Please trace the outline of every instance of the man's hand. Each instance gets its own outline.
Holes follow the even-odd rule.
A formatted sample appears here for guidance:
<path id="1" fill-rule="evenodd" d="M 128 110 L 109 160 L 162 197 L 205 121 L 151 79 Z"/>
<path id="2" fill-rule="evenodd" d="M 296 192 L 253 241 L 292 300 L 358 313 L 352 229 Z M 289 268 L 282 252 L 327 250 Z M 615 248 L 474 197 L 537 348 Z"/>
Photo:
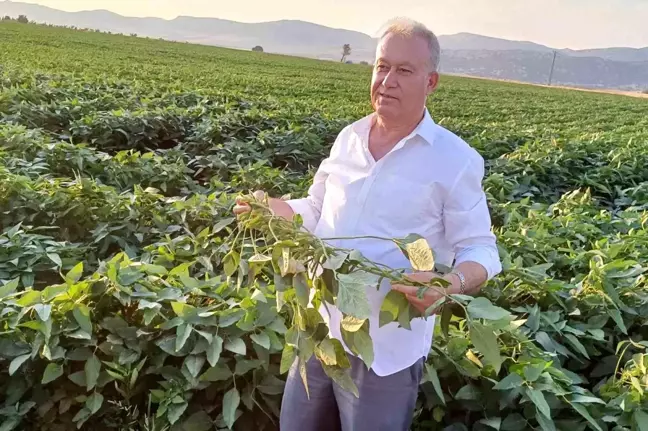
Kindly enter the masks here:
<path id="1" fill-rule="evenodd" d="M 454 294 L 463 293 L 467 295 L 474 295 L 487 280 L 487 272 L 483 265 L 476 262 L 468 261 L 459 264 L 456 269 L 462 272 L 465 278 L 466 284 L 465 292 L 461 292 L 461 281 L 456 274 L 450 273 L 443 276 L 432 272 L 421 272 L 407 275 L 408 278 L 414 281 L 425 283 L 429 282 L 432 278 L 442 278 L 451 283 L 451 285 L 445 288 L 438 286 L 430 288 L 425 291 L 423 299 L 419 299 L 416 295 L 418 287 L 398 284 L 393 284 L 391 289 L 404 293 L 411 304 L 416 308 L 423 313 L 438 300 L 444 296 L 440 291 L 445 290 L 445 294 Z M 436 314 L 437 310 L 433 310 L 430 314 Z"/>
<path id="2" fill-rule="evenodd" d="M 236 197 L 236 203 L 233 209 L 233 213 L 238 216 L 251 211 L 250 205 L 244 201 L 242 197 Z M 263 200 L 265 196 L 265 192 L 260 190 L 253 192 L 254 198 L 258 201 Z"/>
<path id="3" fill-rule="evenodd" d="M 446 288 L 439 286 L 429 288 L 424 292 L 423 299 L 419 299 L 416 295 L 419 288 L 416 286 L 412 286 L 400 284 L 392 284 L 392 289 L 404 293 L 409 302 L 418 310 L 423 314 L 427 309 L 444 296 L 441 292 L 445 289 L 447 294 L 455 293 L 455 283 L 458 287 L 458 280 L 456 276 L 449 274 L 444 276 L 431 272 L 420 272 L 405 276 L 411 280 L 422 283 L 426 283 L 435 278 L 443 278 L 453 284 Z M 432 310 L 431 314 L 436 314 L 438 310 Z"/>
<path id="4" fill-rule="evenodd" d="M 268 198 L 268 205 L 272 213 L 277 216 L 285 218 L 288 220 L 293 220 L 294 212 L 290 206 L 283 200 L 275 198 Z M 251 206 L 240 197 L 236 197 L 236 203 L 233 209 L 234 214 L 237 216 L 251 211 Z M 264 191 L 258 190 L 253 193 L 254 198 L 258 201 L 263 201 L 266 195 Z"/>

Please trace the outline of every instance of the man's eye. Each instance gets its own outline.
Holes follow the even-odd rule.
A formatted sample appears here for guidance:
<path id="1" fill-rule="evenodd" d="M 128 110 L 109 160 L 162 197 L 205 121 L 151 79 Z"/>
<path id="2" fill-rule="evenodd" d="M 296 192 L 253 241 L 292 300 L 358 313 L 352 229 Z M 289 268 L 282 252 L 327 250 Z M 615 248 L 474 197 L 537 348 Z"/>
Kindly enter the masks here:
<path id="1" fill-rule="evenodd" d="M 408 74 L 412 73 L 412 71 L 408 69 L 401 68 L 400 71 L 400 72 L 404 74 Z"/>
<path id="2" fill-rule="evenodd" d="M 384 65 L 378 65 L 377 68 L 379 71 L 385 71 L 389 69 L 388 66 Z"/>

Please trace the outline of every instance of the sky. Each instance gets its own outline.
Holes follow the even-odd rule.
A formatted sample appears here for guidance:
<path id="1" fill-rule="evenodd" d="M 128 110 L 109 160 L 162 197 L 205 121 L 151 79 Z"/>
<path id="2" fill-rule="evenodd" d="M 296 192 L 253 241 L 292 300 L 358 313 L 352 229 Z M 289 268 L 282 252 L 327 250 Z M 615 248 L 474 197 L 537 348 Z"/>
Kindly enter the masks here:
<path id="1" fill-rule="evenodd" d="M 298 19 L 337 28 L 356 30 L 374 36 L 384 21 L 395 16 L 407 16 L 421 21 L 439 35 L 467 32 L 515 40 L 527 40 L 557 48 L 583 49 L 615 46 L 648 47 L 648 0 L 326 0 L 322 1 L 304 0 L 19 0 L 68 11 L 105 9 L 127 16 L 152 16 L 171 19 L 179 15 L 218 18 L 246 22 L 258 22 L 285 19 Z"/>

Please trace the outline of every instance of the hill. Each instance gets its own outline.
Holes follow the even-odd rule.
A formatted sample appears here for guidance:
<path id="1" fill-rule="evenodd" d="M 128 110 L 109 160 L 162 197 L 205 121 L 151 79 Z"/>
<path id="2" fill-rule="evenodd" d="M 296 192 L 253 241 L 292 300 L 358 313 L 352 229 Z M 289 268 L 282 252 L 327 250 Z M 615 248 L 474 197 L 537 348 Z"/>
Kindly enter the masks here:
<path id="1" fill-rule="evenodd" d="M 172 19 L 127 17 L 105 10 L 66 12 L 34 4 L 0 0 L 0 14 L 15 17 L 22 14 L 35 22 L 92 29 L 178 41 L 248 50 L 259 44 L 268 52 L 339 61 L 342 45 L 348 43 L 353 47 L 349 60 L 355 62 L 373 62 L 376 39 L 361 32 L 334 28 L 297 20 L 285 20 L 257 23 L 246 23 L 214 18 L 201 18 L 182 16 Z M 501 78 L 533 83 L 548 83 L 554 48 L 527 41 L 513 41 L 466 33 L 439 36 L 442 49 L 441 72 L 448 74 L 463 74 L 482 77 Z M 589 50 L 559 50 L 552 83 L 560 85 L 594 88 L 637 90 L 648 88 L 648 48 L 639 49 L 618 47 Z"/>

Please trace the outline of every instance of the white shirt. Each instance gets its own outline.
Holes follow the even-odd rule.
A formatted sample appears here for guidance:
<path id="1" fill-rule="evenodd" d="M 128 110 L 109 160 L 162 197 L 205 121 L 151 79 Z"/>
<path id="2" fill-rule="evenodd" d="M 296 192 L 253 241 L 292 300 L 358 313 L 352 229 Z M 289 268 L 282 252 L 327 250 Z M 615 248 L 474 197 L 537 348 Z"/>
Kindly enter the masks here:
<path id="1" fill-rule="evenodd" d="M 411 233 L 422 234 L 434 251 L 437 262 L 450 267 L 465 261 L 478 262 L 486 268 L 489 280 L 502 270 L 485 195 L 481 183 L 484 173 L 484 159 L 463 140 L 434 122 L 426 108 L 424 118 L 413 132 L 400 141 L 389 153 L 376 162 L 368 149 L 369 133 L 375 114 L 369 115 L 344 128 L 334 142 L 329 157 L 323 161 L 315 175 L 307 197 L 287 201 L 294 211 L 302 216 L 305 228 L 320 238 L 359 236 L 369 235 L 390 238 L 404 237 Z M 380 376 L 390 375 L 414 364 L 419 358 L 427 356 L 431 348 L 435 317 L 413 319 L 410 331 L 392 323 L 379 328 L 379 311 L 384 297 L 391 289 L 389 281 L 384 281 L 378 289 L 368 285 L 367 294 L 371 306 L 370 331 L 374 346 L 373 371 Z M 393 242 L 368 239 L 326 241 L 329 245 L 358 250 L 368 259 L 396 268 L 411 268 L 409 262 Z M 322 306 L 320 312 L 330 328 L 330 335 L 344 343 L 340 333 L 341 313 L 333 306 L 327 303 L 331 316 Z"/>

